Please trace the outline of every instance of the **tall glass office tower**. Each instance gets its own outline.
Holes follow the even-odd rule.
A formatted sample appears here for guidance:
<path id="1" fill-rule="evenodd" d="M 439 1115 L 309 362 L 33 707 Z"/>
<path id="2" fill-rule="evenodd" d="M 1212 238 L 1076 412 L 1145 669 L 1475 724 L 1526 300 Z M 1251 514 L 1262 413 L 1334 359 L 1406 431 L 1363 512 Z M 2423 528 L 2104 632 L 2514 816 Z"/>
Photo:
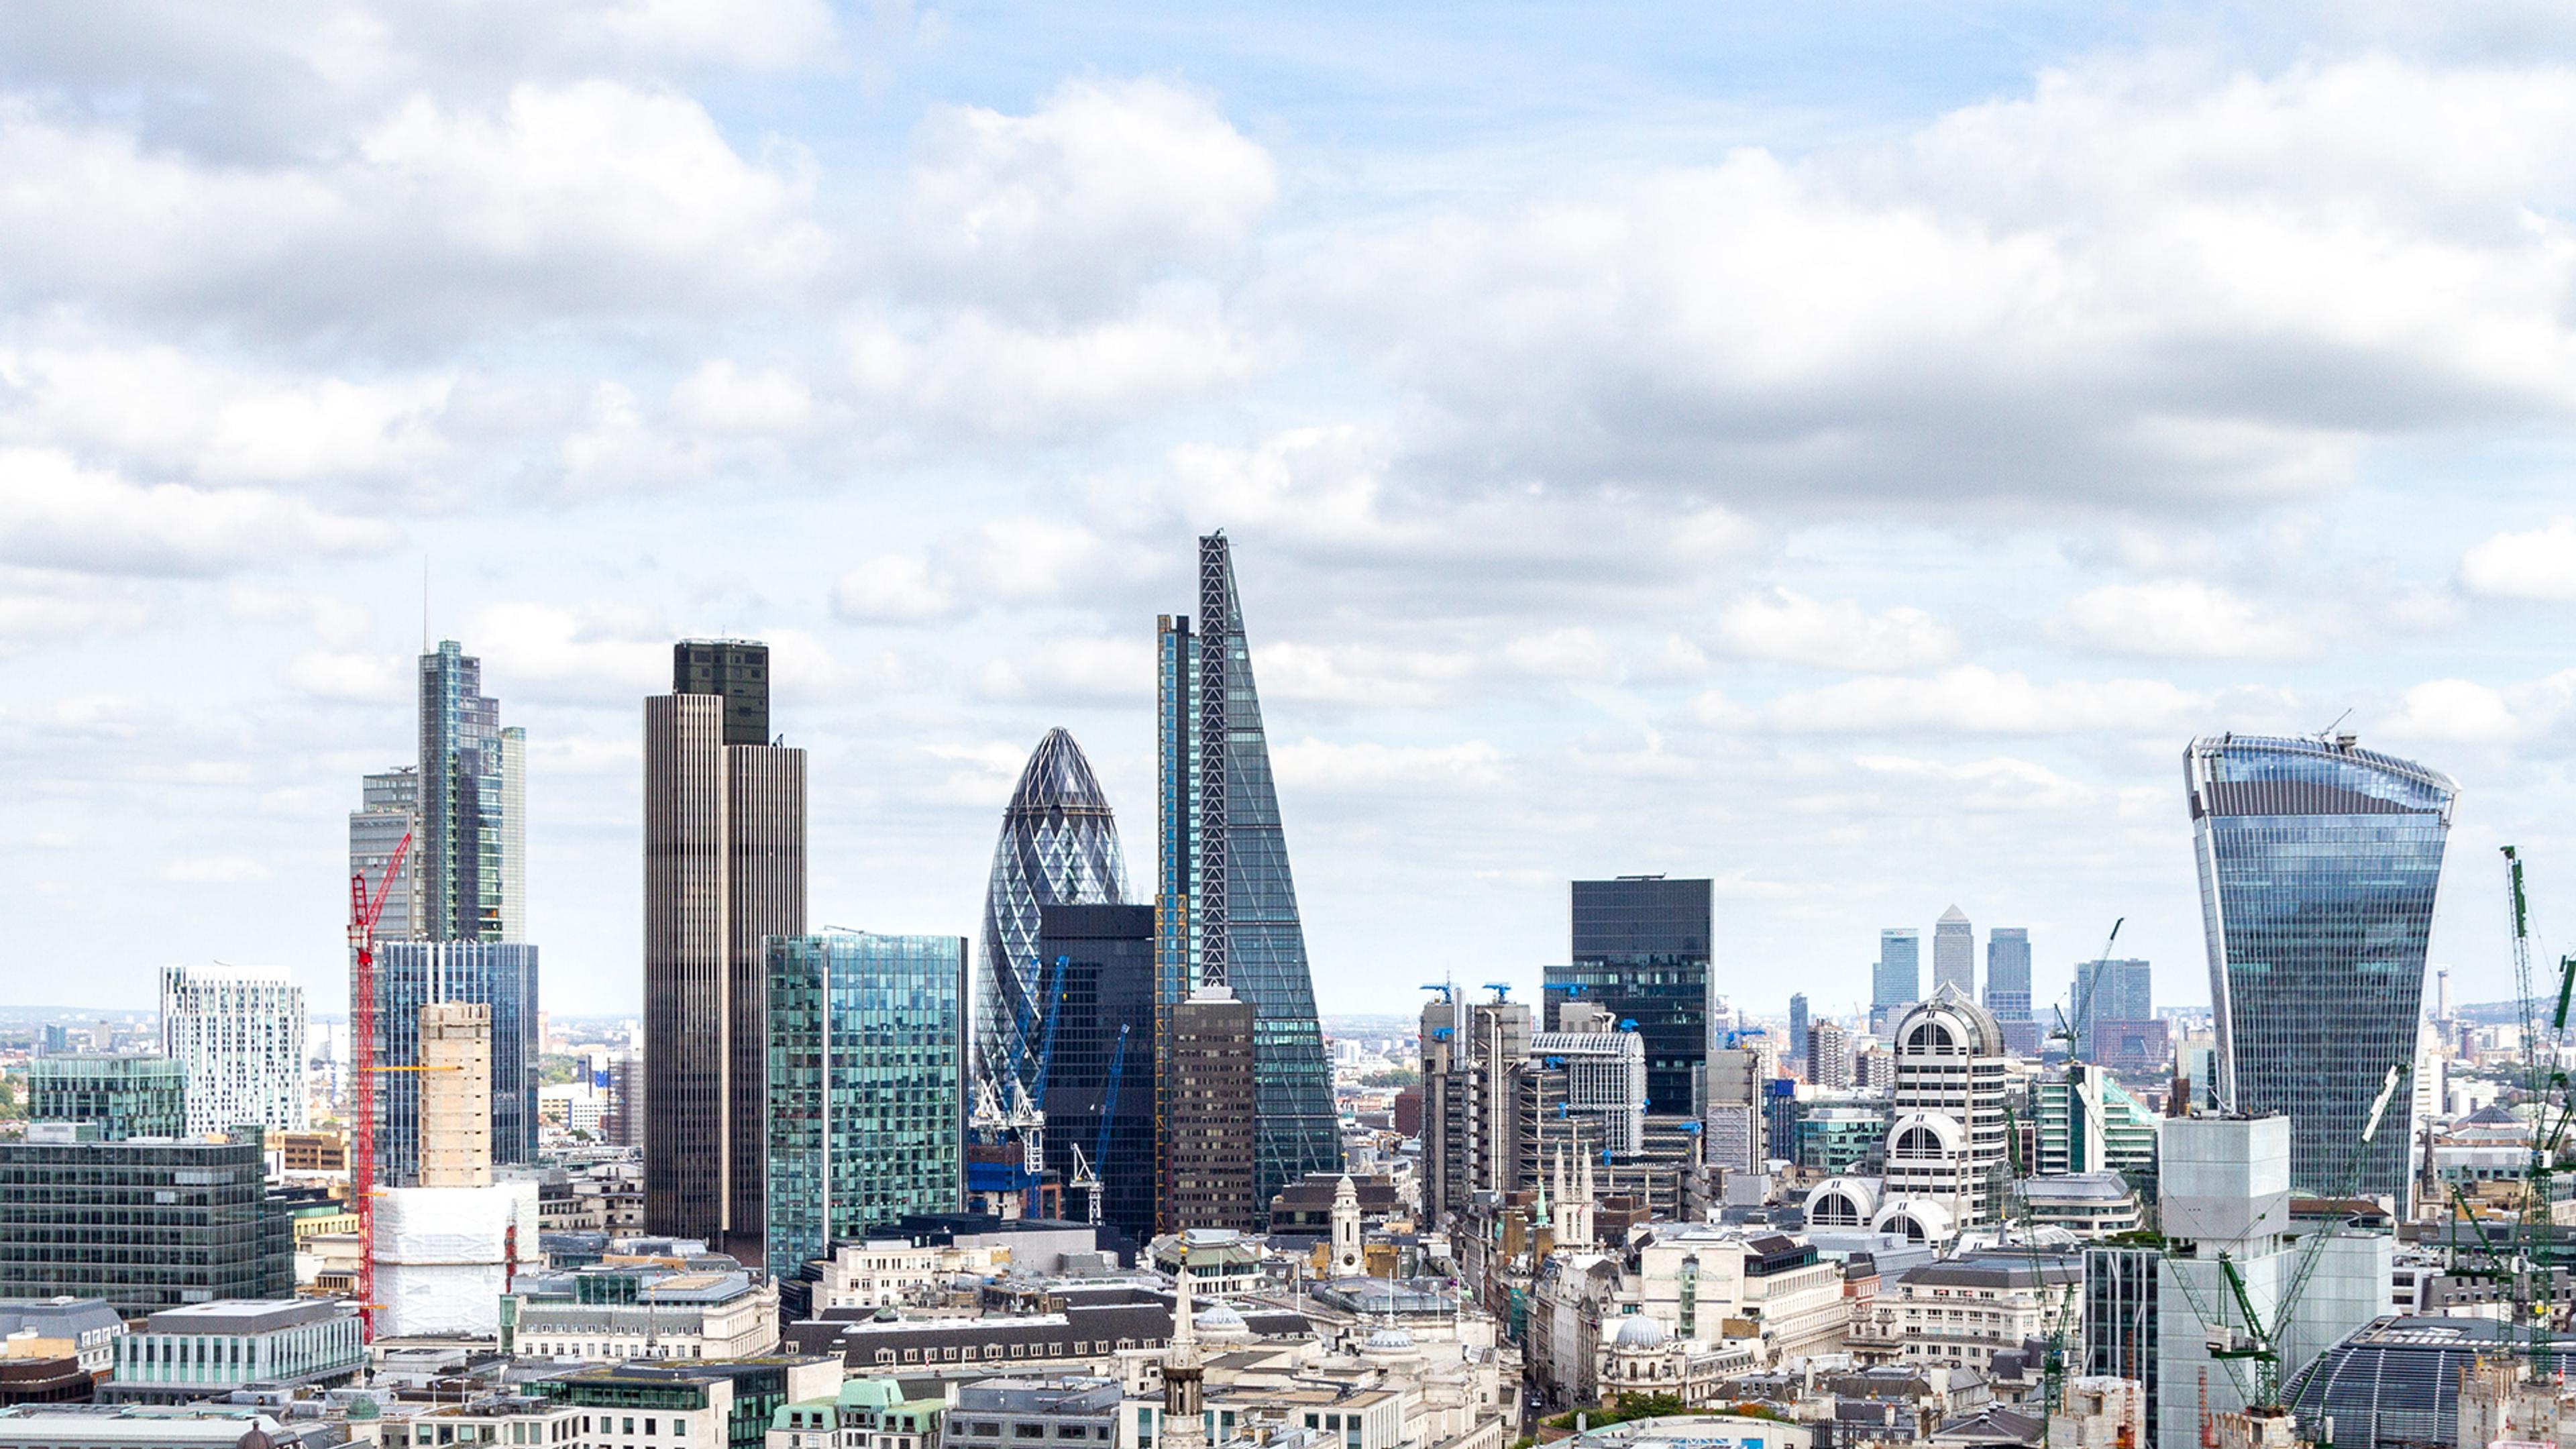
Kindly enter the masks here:
<path id="1" fill-rule="evenodd" d="M 449 640 L 419 658 L 417 807 L 422 837 L 414 842 L 422 917 L 410 933 L 416 940 L 525 941 L 524 729 L 499 726 L 497 700 L 480 693 L 480 659 L 462 655 L 458 642 Z"/>
<path id="2" fill-rule="evenodd" d="M 1888 928 L 1882 930 L 1880 955 L 1873 972 L 1872 1014 L 1874 1021 L 1883 1014 L 1890 1017 L 1915 1001 L 1923 999 L 1920 972 L 1920 933 L 1912 928 Z"/>
<path id="3" fill-rule="evenodd" d="M 1936 922 L 1933 943 L 1934 990 L 1945 984 L 1955 986 L 1963 997 L 1973 1000 L 1975 995 L 1974 930 L 1970 919 L 1954 903 Z"/>
<path id="4" fill-rule="evenodd" d="M 1004 1089 L 1014 1075 L 1023 1086 L 1034 1084 L 1047 1014 L 1047 971 L 1041 966 L 1038 948 L 1045 906 L 1114 905 L 1125 900 L 1125 868 L 1112 810 L 1082 750 L 1065 729 L 1051 728 L 1032 753 L 1006 808 L 989 879 L 983 919 L 982 993 L 976 1016 L 980 1080 Z"/>
<path id="5" fill-rule="evenodd" d="M 1989 933 L 1984 1004 L 2001 1029 L 2005 1047 L 2012 1053 L 2027 1057 L 2037 1057 L 2040 1045 L 2038 1026 L 2033 1014 L 2030 943 L 2027 928 L 1995 927 Z"/>
<path id="6" fill-rule="evenodd" d="M 1198 986 L 1224 986 L 1254 1007 L 1257 1100 L 1256 1189 L 1260 1203 L 1310 1172 L 1340 1169 L 1341 1157 L 1329 1068 L 1321 1043 L 1306 951 L 1228 541 L 1220 532 L 1198 540 L 1199 618 L 1162 618 L 1158 652 L 1158 872 L 1157 1018 L 1167 1039 L 1172 1010 Z M 1158 1103 L 1161 1121 L 1169 1121 L 1168 1095 Z"/>
<path id="7" fill-rule="evenodd" d="M 1633 1024 L 1646 1049 L 1647 1112 L 1661 1117 L 1698 1118 L 1709 1108 L 1710 1025 L 1715 1003 L 1712 964 L 1713 882 L 1707 878 L 1670 879 L 1652 874 L 1570 883 L 1571 964 L 1548 964 L 1543 970 L 1544 1027 L 1556 1029 L 1568 1001 L 1598 1006 Z"/>
<path id="8" fill-rule="evenodd" d="M 2324 1193 L 2338 1192 L 2372 1102 L 2391 1065 L 2411 1065 L 2415 1056 L 2429 930 L 2456 784 L 2420 764 L 2357 748 L 2353 737 L 2289 738 L 2223 735 L 2194 741 L 2184 755 L 2218 1038 L 2219 1098 L 2232 1111 L 2288 1114 L 2292 1123 L 2292 1186 Z M 2358 1191 L 2402 1199 L 2407 1191 L 2413 1092 L 2398 1092 L 2364 1165 Z"/>
<path id="9" fill-rule="evenodd" d="M 538 947 L 529 944 L 409 941 L 383 943 L 378 952 L 375 1059 L 382 1067 L 417 1068 L 422 1064 L 420 1011 L 430 1003 L 470 1003 L 491 1008 L 491 1157 L 494 1164 L 528 1164 L 537 1161 L 538 1122 L 540 973 Z M 390 1186 L 418 1185 L 420 1168 L 421 1077 L 417 1070 L 388 1072 L 377 1088 L 376 1159 L 381 1180 Z"/>
<path id="10" fill-rule="evenodd" d="M 864 1237 L 908 1214 L 955 1212 L 963 1197 L 965 948 L 963 938 L 832 931 L 813 935 L 771 936 L 763 943 L 768 979 L 767 1099 L 764 1145 L 767 1160 L 763 1255 L 772 1274 L 790 1278 L 837 1241 Z"/>

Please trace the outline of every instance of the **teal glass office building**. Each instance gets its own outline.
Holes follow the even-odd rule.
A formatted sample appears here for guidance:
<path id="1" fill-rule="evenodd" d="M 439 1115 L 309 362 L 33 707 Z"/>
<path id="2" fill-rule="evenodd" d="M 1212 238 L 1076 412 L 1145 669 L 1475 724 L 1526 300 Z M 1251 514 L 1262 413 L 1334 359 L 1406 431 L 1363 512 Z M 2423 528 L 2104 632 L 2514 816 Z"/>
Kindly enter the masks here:
<path id="1" fill-rule="evenodd" d="M 186 1064 L 157 1055 L 82 1055 L 39 1057 L 29 1063 L 29 1120 L 93 1124 L 101 1141 L 140 1137 L 180 1137 L 186 1134 Z"/>
<path id="2" fill-rule="evenodd" d="M 967 947 L 963 938 L 836 931 L 764 940 L 769 990 L 767 1264 L 772 1273 L 789 1278 L 840 1241 L 862 1237 L 908 1214 L 957 1211 L 962 1203 L 966 1062 Z"/>
<path id="3" fill-rule="evenodd" d="M 2341 1192 L 2368 1113 L 2390 1067 L 2414 1065 L 2429 933 L 2456 786 L 2448 777 L 2413 762 L 2360 749 L 2350 735 L 2292 738 L 2225 735 L 2194 740 L 2184 756 L 2215 1015 L 2220 1103 L 2233 1111 L 2290 1116 L 2293 1188 L 2327 1195 Z M 2398 1090 L 2362 1167 L 2358 1192 L 2404 1201 L 2409 1179 L 2413 1091 Z"/>

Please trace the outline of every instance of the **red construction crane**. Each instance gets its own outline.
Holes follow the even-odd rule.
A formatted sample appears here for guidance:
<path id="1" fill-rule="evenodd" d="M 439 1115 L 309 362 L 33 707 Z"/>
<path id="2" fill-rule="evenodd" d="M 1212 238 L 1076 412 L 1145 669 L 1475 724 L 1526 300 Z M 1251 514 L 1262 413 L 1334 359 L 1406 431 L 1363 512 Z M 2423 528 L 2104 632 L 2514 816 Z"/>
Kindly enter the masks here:
<path id="1" fill-rule="evenodd" d="M 374 1138 L 377 1068 L 375 1062 L 375 929 L 392 882 L 400 871 L 413 837 L 407 831 L 391 854 L 371 896 L 364 873 L 352 873 L 348 940 L 355 957 L 351 991 L 353 1105 L 350 1142 L 351 1192 L 359 1221 L 360 1255 L 357 1285 L 364 1335 L 372 1341 L 375 1309 L 374 1276 L 373 1198 L 376 1183 Z"/>

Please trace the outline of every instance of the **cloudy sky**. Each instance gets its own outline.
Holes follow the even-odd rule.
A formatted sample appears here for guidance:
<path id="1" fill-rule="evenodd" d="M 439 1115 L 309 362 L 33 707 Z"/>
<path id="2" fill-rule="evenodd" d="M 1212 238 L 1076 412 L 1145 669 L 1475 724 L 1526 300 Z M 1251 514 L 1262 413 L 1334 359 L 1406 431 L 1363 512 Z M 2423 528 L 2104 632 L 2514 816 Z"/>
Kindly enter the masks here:
<path id="1" fill-rule="evenodd" d="M 1324 1007 L 1409 1011 L 1421 980 L 1534 980 L 1565 948 L 1567 878 L 1644 870 L 1716 877 L 1722 987 L 1755 1011 L 1862 997 L 1878 928 L 1968 914 L 2033 930 L 2045 993 L 2120 915 L 2168 1003 L 2207 996 L 2178 757 L 2195 732 L 2350 727 L 2463 782 L 2436 948 L 2470 1000 L 2506 990 L 2496 844 L 2532 855 L 2541 927 L 2576 945 L 2576 674 L 2565 648 L 2576 607 L 2576 34 L 2553 7 L 2184 7 L 1985 4 L 871 8 L 792 0 L 208 6 L 29 0 L 0 14 L 0 1000 L 141 1005 L 164 961 L 283 963 L 340 1009 L 346 820 L 361 772 L 410 759 L 409 660 L 428 633 L 462 640 L 531 742 L 531 921 L 557 1012 L 637 1005 L 639 697 L 667 684 L 668 641 L 689 632 L 762 636 L 779 651 L 778 728 L 812 749 L 815 918 L 870 929 L 973 934 L 998 814 L 1021 759 L 1050 724 L 1076 732 L 1122 810 L 1133 877 L 1151 879 L 1153 615 L 1189 609 L 1192 535 L 1222 525 L 1233 539 Z"/>

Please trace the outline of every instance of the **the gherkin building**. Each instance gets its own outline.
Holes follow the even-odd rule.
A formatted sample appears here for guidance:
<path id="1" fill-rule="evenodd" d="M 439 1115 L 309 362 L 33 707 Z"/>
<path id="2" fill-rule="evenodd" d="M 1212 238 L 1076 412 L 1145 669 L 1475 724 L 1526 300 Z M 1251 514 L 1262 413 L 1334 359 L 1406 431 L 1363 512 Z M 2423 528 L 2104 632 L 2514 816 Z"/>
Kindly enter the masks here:
<path id="1" fill-rule="evenodd" d="M 1006 809 L 992 867 L 984 911 L 977 1036 L 981 1076 L 1001 1090 L 1014 1076 L 1024 1084 L 1034 1082 L 1045 1021 L 1037 1006 L 1045 988 L 1037 958 L 1042 906 L 1116 904 L 1125 901 L 1125 867 L 1112 811 L 1085 756 L 1070 734 L 1061 727 L 1050 730 L 1034 749 Z"/>

